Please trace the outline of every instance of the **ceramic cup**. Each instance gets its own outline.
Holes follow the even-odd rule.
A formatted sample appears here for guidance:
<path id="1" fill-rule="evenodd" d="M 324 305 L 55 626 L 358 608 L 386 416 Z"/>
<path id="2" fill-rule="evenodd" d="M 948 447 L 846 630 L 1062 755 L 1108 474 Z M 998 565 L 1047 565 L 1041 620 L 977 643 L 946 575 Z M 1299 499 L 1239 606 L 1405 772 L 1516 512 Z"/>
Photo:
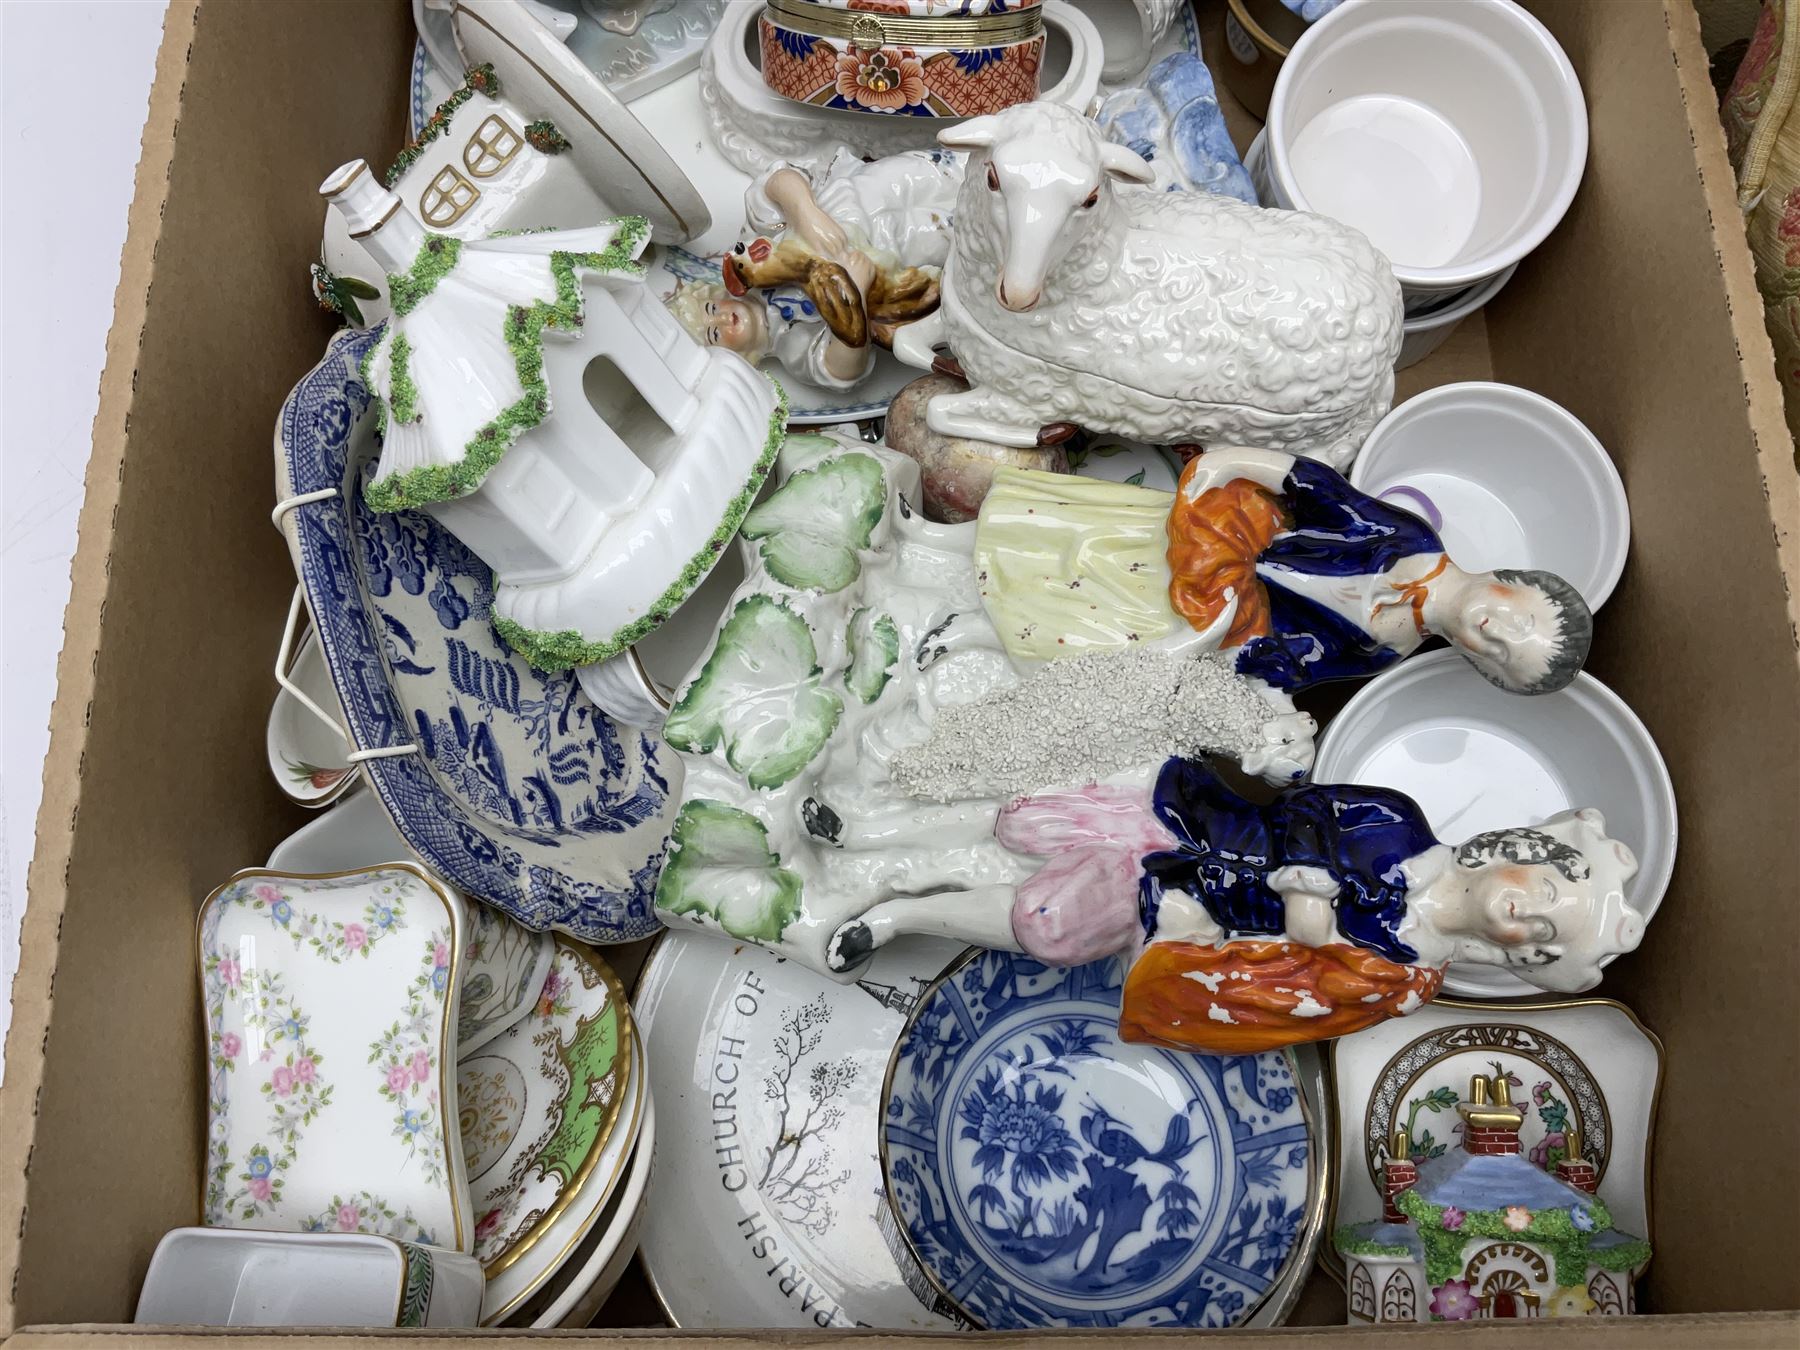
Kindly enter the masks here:
<path id="1" fill-rule="evenodd" d="M 1549 570 L 1569 581 L 1595 611 L 1609 598 L 1624 568 L 1630 541 L 1629 507 L 1620 476 L 1605 448 L 1572 413 L 1538 394 L 1512 385 L 1473 382 L 1438 386 L 1399 405 L 1375 427 L 1349 474 L 1352 485 L 1433 518 L 1451 555 L 1466 569 L 1521 568 Z"/>
<path id="2" fill-rule="evenodd" d="M 139 1325 L 208 1326 L 468 1327 L 477 1325 L 484 1283 L 480 1265 L 467 1254 L 360 1233 L 276 1232 L 190 1227 L 171 1230 L 159 1243 L 147 1271 L 134 1319 Z"/>
<path id="3" fill-rule="evenodd" d="M 1280 0 L 1228 0 L 1224 24 L 1225 47 L 1229 58 L 1218 63 L 1218 78 L 1248 111 L 1258 118 L 1266 118 L 1275 80 L 1294 43 L 1304 33 L 1307 22 Z"/>
<path id="4" fill-rule="evenodd" d="M 360 779 L 348 758 L 352 746 L 341 725 L 337 695 L 316 634 L 308 630 L 290 664 L 278 658 L 279 690 L 271 709 L 265 738 L 269 766 L 283 792 L 295 803 L 312 809 L 328 806 L 350 791 Z"/>
<path id="5" fill-rule="evenodd" d="M 1589 131 L 1579 82 L 1566 55 L 1541 23 L 1510 0 L 1464 0 L 1450 8 L 1435 0 L 1363 0 L 1328 13 L 1296 42 L 1276 81 L 1268 116 L 1268 177 L 1277 205 L 1316 211 L 1361 228 L 1392 261 L 1410 311 L 1428 298 L 1474 285 L 1518 261 L 1540 244 L 1561 219 L 1581 181 Z"/>
<path id="6" fill-rule="evenodd" d="M 1320 783 L 1353 783 L 1393 788 L 1414 797 L 1439 839 L 1455 843 L 1487 830 L 1535 824 L 1567 808 L 1594 807 L 1605 816 L 1606 833 L 1632 848 L 1640 867 L 1624 888 L 1628 902 L 1648 921 L 1655 913 L 1673 872 L 1677 835 L 1677 807 L 1668 771 L 1650 733 L 1621 698 L 1585 672 L 1561 692 L 1524 697 L 1496 688 L 1453 650 L 1439 650 L 1401 662 L 1364 686 L 1330 722 L 1319 740 L 1313 778 Z M 1496 967 L 1453 962 L 1441 990 L 1448 996 L 1505 999 L 1543 992 Z"/>

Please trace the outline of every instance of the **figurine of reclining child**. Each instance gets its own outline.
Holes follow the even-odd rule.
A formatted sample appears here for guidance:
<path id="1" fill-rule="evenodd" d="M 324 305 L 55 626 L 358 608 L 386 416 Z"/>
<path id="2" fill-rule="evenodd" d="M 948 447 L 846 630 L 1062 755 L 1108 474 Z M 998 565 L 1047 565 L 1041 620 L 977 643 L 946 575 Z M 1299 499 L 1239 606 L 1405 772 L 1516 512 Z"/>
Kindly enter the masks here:
<path id="1" fill-rule="evenodd" d="M 908 152 L 867 163 L 841 149 L 816 183 L 798 167 L 779 163 L 755 178 L 745 195 L 749 227 L 765 236 L 738 245 L 723 261 L 724 283 L 686 282 L 667 301 L 679 321 L 702 344 L 730 348 L 755 364 L 772 355 L 790 375 L 827 389 L 850 389 L 862 381 L 873 366 L 875 345 L 889 345 L 894 328 L 932 313 L 938 302 L 938 273 L 949 253 L 951 207 L 961 180 L 955 157 L 945 150 Z"/>

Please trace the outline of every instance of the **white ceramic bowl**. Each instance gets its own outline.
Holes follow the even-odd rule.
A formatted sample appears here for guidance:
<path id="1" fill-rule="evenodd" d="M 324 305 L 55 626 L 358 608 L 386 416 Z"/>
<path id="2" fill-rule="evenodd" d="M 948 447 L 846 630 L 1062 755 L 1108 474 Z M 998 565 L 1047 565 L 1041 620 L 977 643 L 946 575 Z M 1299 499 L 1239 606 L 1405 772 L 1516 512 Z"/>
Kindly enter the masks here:
<path id="1" fill-rule="evenodd" d="M 400 1242 L 370 1234 L 327 1232 L 267 1232 L 188 1226 L 169 1231 L 158 1244 L 149 1266 L 134 1318 L 137 1324 L 176 1326 L 237 1326 L 444 1327 L 475 1326 L 484 1287 L 479 1263 L 464 1253 Z"/>
<path id="2" fill-rule="evenodd" d="M 1485 830 L 1538 824 L 1555 813 L 1575 807 L 1597 807 L 1604 816 L 1608 834 L 1631 847 L 1640 867 L 1626 887 L 1626 899 L 1648 920 L 1654 915 L 1674 869 L 1678 811 L 1668 771 L 1647 729 L 1627 705 L 1601 682 L 1583 672 L 1561 692 L 1532 696 L 1513 695 L 1490 684 L 1455 651 L 1440 650 L 1404 661 L 1365 685 L 1329 723 L 1319 740 L 1313 778 L 1320 783 L 1354 783 L 1394 788 L 1415 798 L 1440 840 L 1453 845 Z M 1441 992 L 1461 997 L 1508 998 L 1544 992 L 1495 966 L 1454 963 Z"/>
<path id="3" fill-rule="evenodd" d="M 1276 81 L 1268 115 L 1268 173 L 1283 204 L 1332 216 L 1363 230 L 1392 261 L 1409 303 L 1479 282 L 1528 255 L 1561 220 L 1580 182 L 1587 154 L 1588 124 L 1579 82 L 1567 57 L 1542 23 L 1508 0 L 1353 0 L 1319 20 L 1296 42 Z"/>
<path id="4" fill-rule="evenodd" d="M 1450 292 L 1408 314 L 1403 325 L 1403 339 L 1395 364 L 1396 371 L 1421 362 L 1443 345 L 1462 321 L 1485 306 L 1509 282 L 1517 268 L 1516 262 L 1480 283 L 1459 292 Z"/>
<path id="5" fill-rule="evenodd" d="M 1374 429 L 1349 472 L 1352 485 L 1416 510 L 1422 495 L 1442 516 L 1441 533 L 1450 556 L 1464 569 L 1524 568 L 1548 570 L 1568 580 L 1596 611 L 1614 590 L 1625 565 L 1630 541 L 1629 508 L 1621 479 L 1606 449 L 1576 417 L 1555 403 L 1524 388 L 1496 383 L 1472 382 L 1438 386 L 1395 407 Z"/>

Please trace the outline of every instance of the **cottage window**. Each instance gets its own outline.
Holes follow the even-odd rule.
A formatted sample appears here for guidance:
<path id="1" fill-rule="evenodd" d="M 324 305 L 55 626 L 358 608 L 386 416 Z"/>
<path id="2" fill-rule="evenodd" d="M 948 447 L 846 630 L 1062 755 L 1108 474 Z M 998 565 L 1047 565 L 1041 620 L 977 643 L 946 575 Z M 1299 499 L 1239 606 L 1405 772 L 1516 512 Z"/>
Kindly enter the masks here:
<path id="1" fill-rule="evenodd" d="M 425 223 L 440 229 L 451 225 L 470 209 L 480 197 L 480 190 L 453 167 L 445 166 L 428 184 L 420 199 L 420 215 Z"/>
<path id="2" fill-rule="evenodd" d="M 583 391 L 592 407 L 634 457 L 655 475 L 660 476 L 672 466 L 680 446 L 678 438 L 643 395 L 635 383 L 625 375 L 611 357 L 603 354 L 594 357 L 583 371 Z"/>
<path id="3" fill-rule="evenodd" d="M 524 143 L 521 134 L 516 131 L 498 114 L 491 114 L 479 125 L 466 144 L 462 156 L 464 165 L 475 178 L 489 178 L 499 173 L 517 154 Z"/>

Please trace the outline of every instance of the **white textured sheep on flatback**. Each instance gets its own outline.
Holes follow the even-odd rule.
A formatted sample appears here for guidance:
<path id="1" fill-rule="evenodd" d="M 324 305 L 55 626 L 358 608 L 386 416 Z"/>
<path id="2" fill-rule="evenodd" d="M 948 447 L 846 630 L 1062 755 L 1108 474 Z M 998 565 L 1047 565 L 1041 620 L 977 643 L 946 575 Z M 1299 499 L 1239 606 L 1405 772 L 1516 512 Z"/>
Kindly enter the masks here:
<path id="1" fill-rule="evenodd" d="M 934 431 L 1016 446 L 1034 445 L 1046 424 L 1064 422 L 1156 443 L 1228 444 L 1286 450 L 1344 468 L 1391 403 L 1403 321 L 1403 299 L 1389 263 L 1359 231 L 1315 214 L 1261 209 L 1211 193 L 1143 191 L 1151 170 L 1137 154 L 1105 140 L 1091 122 L 1058 105 L 1026 104 L 940 132 L 941 143 L 972 152 L 956 209 L 954 242 L 937 315 L 899 331 L 894 350 L 914 364 L 930 365 L 933 344 L 947 342 L 973 387 L 932 399 L 927 420 Z"/>

